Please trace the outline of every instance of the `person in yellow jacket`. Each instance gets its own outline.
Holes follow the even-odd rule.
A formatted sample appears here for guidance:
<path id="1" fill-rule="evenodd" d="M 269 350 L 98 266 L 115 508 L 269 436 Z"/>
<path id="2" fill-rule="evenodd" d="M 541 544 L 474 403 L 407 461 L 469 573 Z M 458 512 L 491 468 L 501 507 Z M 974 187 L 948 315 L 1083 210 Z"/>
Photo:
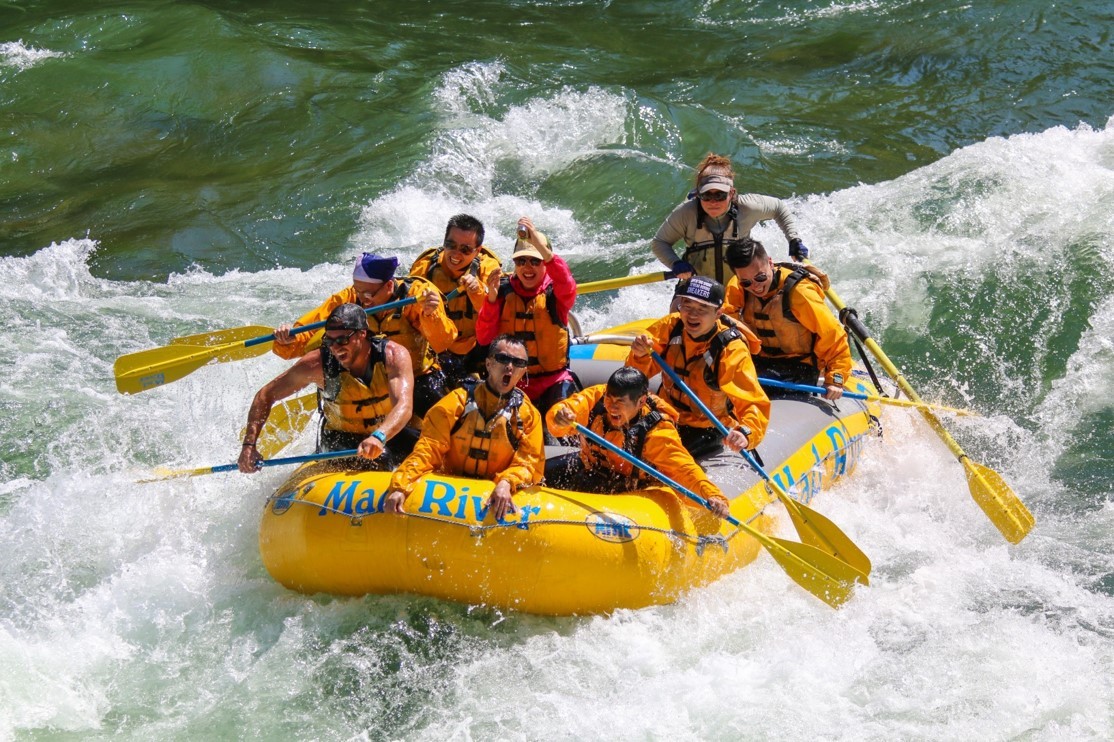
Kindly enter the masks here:
<path id="1" fill-rule="evenodd" d="M 522 391 L 516 387 L 527 367 L 528 357 L 524 343 L 516 337 L 504 335 L 497 338 L 489 345 L 485 381 L 454 390 L 430 410 L 424 421 L 421 435 L 412 452 L 396 470 L 391 480 L 384 508 L 386 512 L 404 513 L 404 502 L 419 479 L 430 472 L 493 479 L 495 487 L 485 506 L 498 522 L 509 512 L 516 512 L 512 499 L 515 492 L 541 481 L 544 463 L 543 426 L 540 414 Z"/>
<path id="2" fill-rule="evenodd" d="M 721 315 L 725 292 L 723 285 L 707 277 L 695 276 L 677 283 L 673 305 L 676 311 L 653 323 L 633 341 L 626 363 L 652 378 L 661 371 L 649 353 L 656 350 L 687 385 L 729 430 L 728 436 L 721 439 L 715 427 L 668 376 L 664 376 L 659 394 L 680 411 L 678 430 L 686 448 L 699 460 L 719 453 L 725 445 L 733 451 L 754 449 L 764 437 L 770 414 L 770 401 L 758 382 L 752 356 L 761 347 L 757 337 L 745 326 Z"/>
<path id="3" fill-rule="evenodd" d="M 457 388 L 469 376 L 482 374 L 487 347 L 477 344 L 475 327 L 477 315 L 487 297 L 487 281 L 492 272 L 500 269 L 501 262 L 495 254 L 483 245 L 485 234 L 483 223 L 468 214 L 457 214 L 449 219 L 442 246 L 428 248 L 412 264 L 409 274 L 430 280 L 445 297 L 454 290 L 459 290 L 459 295 L 445 301 L 446 313 L 457 329 L 457 337 L 446 351 L 439 353 L 439 362 L 446 375 L 448 388 Z"/>
<path id="4" fill-rule="evenodd" d="M 357 449 L 357 455 L 370 463 L 365 468 L 391 469 L 408 454 L 416 438 L 416 431 L 404 435 L 404 428 L 412 416 L 413 372 L 408 352 L 401 345 L 382 337 L 373 337 L 368 330 L 366 313 L 356 304 L 343 304 L 330 312 L 325 326 L 322 347 L 306 354 L 284 372 L 263 386 L 256 394 L 249 410 L 245 435 L 238 463 L 239 471 L 247 473 L 258 471 L 260 458 L 256 445 L 257 438 L 275 402 L 311 384 L 319 386 L 323 420 L 318 451 Z"/>
<path id="5" fill-rule="evenodd" d="M 668 477 L 707 500 L 713 512 L 722 519 L 729 514 L 729 503 L 684 446 L 676 429 L 677 410 L 664 400 L 648 393 L 648 380 L 645 374 L 635 368 L 623 367 L 612 373 L 606 384 L 592 386 L 557 403 L 546 416 L 547 427 L 555 436 L 564 436 L 574 432 L 576 423 L 582 425 L 638 459 L 648 462 Z M 631 463 L 582 436 L 580 451 L 551 459 L 546 465 L 545 478 L 548 485 L 568 489 L 612 494 L 640 489 L 659 481 L 633 467 Z"/>
<path id="6" fill-rule="evenodd" d="M 762 346 L 754 361 L 760 375 L 800 384 L 817 385 L 820 375 L 824 375 L 825 397 L 834 401 L 841 397 L 853 364 L 846 330 L 825 304 L 825 290 L 828 286 L 827 276 L 813 266 L 794 263 L 774 263 L 761 242 L 748 239 L 728 247 L 726 260 L 734 273 L 726 288 L 725 313 L 740 319 L 759 336 Z"/>
<path id="7" fill-rule="evenodd" d="M 353 303 L 367 309 L 412 297 L 416 299 L 416 303 L 383 312 L 371 312 L 368 316 L 368 326 L 373 335 L 384 335 L 406 348 L 412 359 L 415 379 L 414 400 L 414 414 L 420 419 L 435 402 L 443 397 L 445 392 L 445 377 L 437 361 L 437 354 L 447 349 L 456 338 L 456 328 L 446 313 L 440 292 L 427 279 L 412 277 L 398 279 L 394 277 L 398 264 L 397 258 L 364 253 L 355 262 L 352 285 L 330 296 L 321 306 L 299 318 L 294 327 L 320 321 L 340 304 Z M 320 342 L 320 332 L 290 335 L 291 325 L 284 324 L 275 330 L 273 352 L 285 359 L 297 358 Z"/>

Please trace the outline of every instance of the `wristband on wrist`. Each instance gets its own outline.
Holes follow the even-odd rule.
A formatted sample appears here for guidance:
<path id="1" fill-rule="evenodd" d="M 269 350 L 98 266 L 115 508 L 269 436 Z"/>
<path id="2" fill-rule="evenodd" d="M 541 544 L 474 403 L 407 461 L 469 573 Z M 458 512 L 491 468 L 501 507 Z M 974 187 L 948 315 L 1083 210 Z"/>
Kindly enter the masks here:
<path id="1" fill-rule="evenodd" d="M 379 440 L 384 446 L 386 443 L 386 434 L 379 430 L 375 430 L 369 435 Z"/>
<path id="2" fill-rule="evenodd" d="M 831 377 L 831 385 L 844 386 L 844 376 L 838 373 L 834 373 Z"/>
<path id="3" fill-rule="evenodd" d="M 245 441 L 242 443 L 242 447 L 250 447 L 254 448 L 256 446 L 256 442 L 254 441 Z"/>

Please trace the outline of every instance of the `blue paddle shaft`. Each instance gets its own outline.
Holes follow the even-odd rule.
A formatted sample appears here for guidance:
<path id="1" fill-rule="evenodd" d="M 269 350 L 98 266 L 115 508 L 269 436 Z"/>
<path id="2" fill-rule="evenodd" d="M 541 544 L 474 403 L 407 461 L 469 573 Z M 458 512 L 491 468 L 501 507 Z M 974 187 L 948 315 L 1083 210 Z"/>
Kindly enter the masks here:
<path id="1" fill-rule="evenodd" d="M 406 298 L 374 307 L 365 309 L 365 313 L 369 314 L 392 309 L 411 304 L 417 301 L 417 297 L 408 297 Z M 321 321 L 290 329 L 290 335 L 294 335 L 315 330 L 324 326 L 328 320 Z M 243 342 L 244 347 L 250 347 L 272 341 L 276 338 L 273 333 L 269 335 L 251 339 Z"/>
<path id="2" fill-rule="evenodd" d="M 725 438 L 729 432 L 726 427 L 712 412 L 707 406 L 687 385 L 656 351 L 650 351 L 654 360 L 662 370 L 682 392 L 686 394 L 693 403 L 697 405 L 702 412 Z M 746 460 L 753 470 L 767 481 L 772 481 L 769 475 L 749 451 L 744 448 L 739 452 Z"/>
<path id="3" fill-rule="evenodd" d="M 763 377 L 759 377 L 758 381 L 764 386 L 782 389 L 820 394 L 827 394 L 827 389 L 823 387 L 810 385 L 799 384 Z M 865 400 L 870 399 L 870 395 L 848 391 L 844 391 L 842 396 L 855 399 Z"/>
<path id="4" fill-rule="evenodd" d="M 268 459 L 259 461 L 260 467 L 266 467 L 287 465 L 338 458 L 351 457 L 357 454 L 356 449 L 317 453 L 292 457 Z M 213 466 L 210 473 L 218 473 L 238 470 L 238 463 Z"/>
<path id="5" fill-rule="evenodd" d="M 638 468 L 654 477 L 707 509 L 711 509 L 710 505 L 705 499 L 671 479 L 653 467 L 585 427 L 577 423 L 576 428 L 579 433 L 588 439 L 614 453 Z M 740 522 L 732 516 L 728 515 L 725 519 L 733 525 L 742 526 Z"/>

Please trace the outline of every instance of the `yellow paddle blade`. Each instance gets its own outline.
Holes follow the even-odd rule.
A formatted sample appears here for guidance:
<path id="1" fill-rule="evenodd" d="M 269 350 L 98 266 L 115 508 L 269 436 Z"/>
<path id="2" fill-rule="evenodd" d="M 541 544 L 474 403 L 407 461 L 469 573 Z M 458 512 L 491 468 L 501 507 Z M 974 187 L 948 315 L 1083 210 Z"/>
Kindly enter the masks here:
<path id="1" fill-rule="evenodd" d="M 779 498 L 787 510 L 801 540 L 847 564 L 864 576 L 869 576 L 872 569 L 871 561 L 859 547 L 837 526 L 824 515 L 793 499 L 775 486 Z"/>
<path id="2" fill-rule="evenodd" d="M 306 428 L 317 408 L 317 396 L 315 391 L 290 399 L 273 407 L 266 423 L 257 440 L 257 450 L 263 458 L 269 459 L 275 456 Z M 243 439 L 245 430 L 241 430 L 240 438 Z"/>
<path id="3" fill-rule="evenodd" d="M 212 472 L 213 467 L 201 467 L 190 469 L 171 469 L 164 466 L 160 466 L 153 469 L 149 478 L 136 480 L 137 483 L 151 483 L 168 479 L 204 475 Z"/>
<path id="4" fill-rule="evenodd" d="M 1017 544 L 1029 533 L 1035 522 L 1033 515 L 1001 477 L 997 472 L 964 457 L 962 461 L 966 472 L 968 484 L 973 498 L 1002 534 L 1010 543 Z"/>
<path id="5" fill-rule="evenodd" d="M 114 372 L 118 392 L 125 394 L 133 394 L 148 390 L 182 378 L 199 368 L 213 361 L 230 350 L 229 346 L 208 347 L 187 345 L 172 345 L 142 351 L 118 357 L 114 365 Z"/>
<path id="6" fill-rule="evenodd" d="M 810 545 L 767 536 L 758 539 L 790 577 L 799 585 L 834 608 L 838 608 L 852 596 L 855 583 L 868 584 L 868 580 L 863 574 L 846 563 Z"/>

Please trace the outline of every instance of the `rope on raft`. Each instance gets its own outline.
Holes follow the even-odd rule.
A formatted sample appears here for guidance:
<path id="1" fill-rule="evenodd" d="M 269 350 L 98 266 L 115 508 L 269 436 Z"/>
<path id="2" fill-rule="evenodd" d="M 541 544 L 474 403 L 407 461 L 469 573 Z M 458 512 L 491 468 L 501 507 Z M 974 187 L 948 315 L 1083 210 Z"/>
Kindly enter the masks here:
<path id="1" fill-rule="evenodd" d="M 463 523 L 434 516 L 407 512 L 406 517 L 431 521 L 439 524 L 467 528 L 474 537 L 481 538 L 491 530 L 511 528 L 528 531 L 531 527 L 546 525 L 565 525 L 583 528 L 587 523 L 583 520 L 548 519 L 532 520 L 525 523 L 518 522 L 486 524 Z M 720 545 L 726 550 L 729 542 L 742 530 L 737 528 L 724 537 L 718 534 L 707 536 L 691 534 L 663 528 L 632 523 L 630 527 L 642 531 L 659 533 L 673 539 L 694 544 L 699 554 L 709 545 Z M 332 514 L 339 515 L 349 518 L 353 525 L 360 525 L 364 518 L 378 513 L 354 515 L 339 509 L 319 503 L 305 500 L 293 499 L 289 503 L 307 505 Z M 757 517 L 757 512 L 750 520 Z"/>

